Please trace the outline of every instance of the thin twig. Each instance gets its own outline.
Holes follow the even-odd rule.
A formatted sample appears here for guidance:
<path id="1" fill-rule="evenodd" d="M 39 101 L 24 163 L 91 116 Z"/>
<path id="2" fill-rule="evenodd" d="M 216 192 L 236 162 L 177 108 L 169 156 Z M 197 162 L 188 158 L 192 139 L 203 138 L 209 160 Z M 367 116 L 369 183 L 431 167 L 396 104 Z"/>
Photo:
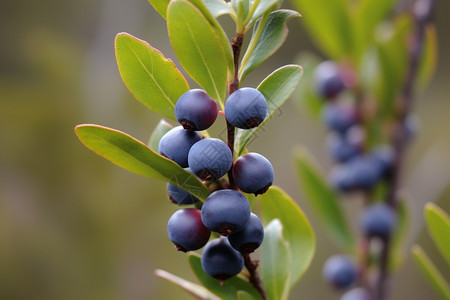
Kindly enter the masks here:
<path id="1" fill-rule="evenodd" d="M 267 300 L 267 297 L 265 289 L 262 281 L 257 270 L 258 265 L 258 261 L 252 261 L 250 254 L 243 254 L 246 268 L 248 270 L 249 274 L 249 280 L 251 284 L 255 287 L 260 294 L 263 300 Z"/>

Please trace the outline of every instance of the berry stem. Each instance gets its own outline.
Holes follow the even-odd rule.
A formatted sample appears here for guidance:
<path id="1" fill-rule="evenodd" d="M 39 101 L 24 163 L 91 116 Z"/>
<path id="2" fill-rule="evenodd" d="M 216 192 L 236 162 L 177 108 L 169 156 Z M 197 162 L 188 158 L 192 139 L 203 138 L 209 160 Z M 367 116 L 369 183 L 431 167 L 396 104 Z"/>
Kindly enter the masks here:
<path id="1" fill-rule="evenodd" d="M 248 253 L 244 253 L 246 254 L 243 254 L 245 265 L 245 266 L 249 273 L 249 280 L 251 284 L 255 287 L 260 294 L 263 300 L 267 300 L 267 296 L 264 287 L 263 283 L 257 271 L 258 263 L 257 261 L 253 261 Z"/>

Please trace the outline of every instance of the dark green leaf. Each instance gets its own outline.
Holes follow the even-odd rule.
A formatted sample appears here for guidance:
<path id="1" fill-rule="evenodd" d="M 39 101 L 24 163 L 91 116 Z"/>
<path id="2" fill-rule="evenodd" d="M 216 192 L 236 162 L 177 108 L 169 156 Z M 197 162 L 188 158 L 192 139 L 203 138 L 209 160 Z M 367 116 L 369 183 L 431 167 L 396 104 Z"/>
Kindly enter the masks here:
<path id="1" fill-rule="evenodd" d="M 174 162 L 160 155 L 152 150 L 144 144 L 129 135 L 119 131 L 98 125 L 85 124 L 76 126 L 75 131 L 78 137 L 86 147 L 115 164 L 127 170 L 137 174 L 172 183 L 188 191 L 201 200 L 205 200 L 209 193 L 208 189 L 192 174 L 186 171 Z"/>
<path id="2" fill-rule="evenodd" d="M 450 218 L 448 214 L 440 208 L 432 203 L 428 203 L 425 207 L 425 218 L 428 230 L 436 246 L 439 250 L 442 255 L 450 265 Z"/>
<path id="3" fill-rule="evenodd" d="M 164 18 L 166 18 L 167 8 L 170 1 L 171 0 L 149 0 L 150 3 L 157 12 Z"/>
<path id="4" fill-rule="evenodd" d="M 230 6 L 229 7 L 228 3 L 222 0 L 203 0 L 206 6 L 209 10 L 213 17 L 217 18 L 218 17 L 222 15 L 228 14 L 232 15 L 234 13 Z"/>
<path id="5" fill-rule="evenodd" d="M 166 58 L 157 50 L 153 48 L 147 43 L 132 36 L 126 33 L 121 33 L 116 36 L 115 43 L 115 49 L 117 62 L 122 79 L 127 87 L 134 96 L 138 100 L 152 110 L 168 118 L 175 119 L 174 114 L 174 107 L 176 102 L 181 95 L 190 89 L 184 77 L 176 67 L 172 61 Z"/>
<path id="6" fill-rule="evenodd" d="M 265 225 L 274 219 L 279 219 L 283 227 L 283 237 L 289 245 L 290 251 L 293 255 L 289 273 L 290 273 L 289 283 L 291 288 L 296 283 L 308 268 L 312 260 L 315 249 L 315 235 L 308 220 L 300 208 L 284 191 L 277 187 L 272 186 L 266 193 L 258 197 L 258 203 L 261 220 Z"/>
<path id="7" fill-rule="evenodd" d="M 230 66 L 231 52 L 230 46 L 224 46 L 223 36 L 218 34 L 217 28 L 211 25 L 209 17 L 216 21 L 212 16 L 205 16 L 203 11 L 193 4 L 185 0 L 175 0 L 170 2 L 168 10 L 168 26 L 169 36 L 174 50 L 180 62 L 188 74 L 213 98 L 218 101 L 222 108 L 227 92 L 227 78 Z M 208 13 L 210 12 L 205 8 Z"/>
<path id="8" fill-rule="evenodd" d="M 231 278 L 226 280 L 222 286 L 218 280 L 209 276 L 203 270 L 201 264 L 201 260 L 199 255 L 195 253 L 190 253 L 188 256 L 189 262 L 194 273 L 203 286 L 213 293 L 218 296 L 224 300 L 238 300 L 237 292 L 242 290 L 250 294 L 256 299 L 260 299 L 258 292 L 256 290 L 249 282 L 238 276 L 235 276 Z"/>
<path id="9" fill-rule="evenodd" d="M 273 219 L 265 228 L 264 240 L 262 245 L 261 264 L 261 274 L 268 298 L 274 300 L 283 300 L 288 299 L 290 289 L 291 265 L 292 267 L 293 254 L 289 246 L 289 244 L 283 237 L 283 226 L 279 219 Z"/>
<path id="10" fill-rule="evenodd" d="M 355 240 L 339 204 L 339 197 L 328 185 L 320 173 L 316 163 L 313 159 L 311 154 L 304 148 L 299 148 L 294 153 L 295 164 L 299 177 L 301 191 L 316 213 L 322 222 L 325 228 L 329 233 L 332 239 L 336 241 L 338 245 L 349 251 L 353 251 L 355 246 Z"/>
<path id="11" fill-rule="evenodd" d="M 238 291 L 237 296 L 238 296 L 238 300 L 257 300 L 260 298 L 255 298 L 250 294 L 244 291 Z"/>
<path id="12" fill-rule="evenodd" d="M 422 272 L 436 291 L 445 299 L 450 300 L 450 287 L 436 267 L 423 250 L 419 245 L 414 245 L 412 249 L 413 258 L 417 264 L 420 268 Z"/>
<path id="13" fill-rule="evenodd" d="M 241 66 L 241 70 L 239 70 L 239 76 L 241 81 L 252 71 L 260 65 L 280 48 L 286 39 L 288 32 L 286 24 L 290 19 L 301 16 L 297 11 L 283 9 L 271 13 L 266 23 L 262 24 L 265 28 L 260 32 L 258 28 L 261 22 L 257 22 L 254 29 L 252 39 L 245 55 L 244 56 Z"/>
<path id="14" fill-rule="evenodd" d="M 173 128 L 174 127 L 163 119 L 162 118 L 153 131 L 149 140 L 148 145 L 153 151 L 158 152 L 159 152 L 159 142 L 163 135 Z"/>
<path id="15" fill-rule="evenodd" d="M 250 139 L 255 135 L 257 131 L 265 125 L 276 112 L 292 94 L 300 81 L 303 73 L 301 67 L 297 65 L 287 65 L 276 70 L 263 80 L 263 82 L 256 88 L 265 96 L 268 107 L 268 114 L 263 122 L 258 127 L 248 130 L 237 129 L 235 143 L 235 153 L 241 155 L 245 150 L 245 148 Z"/>
<path id="16" fill-rule="evenodd" d="M 188 281 L 163 270 L 155 269 L 155 275 L 168 281 L 180 287 L 196 298 L 202 300 L 221 300 L 202 286 Z"/>

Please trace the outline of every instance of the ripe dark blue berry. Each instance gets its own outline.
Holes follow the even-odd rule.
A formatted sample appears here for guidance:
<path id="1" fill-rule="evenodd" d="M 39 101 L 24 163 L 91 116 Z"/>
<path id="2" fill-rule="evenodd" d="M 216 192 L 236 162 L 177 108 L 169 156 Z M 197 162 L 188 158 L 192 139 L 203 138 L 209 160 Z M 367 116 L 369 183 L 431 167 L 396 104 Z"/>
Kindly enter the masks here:
<path id="1" fill-rule="evenodd" d="M 188 154 L 190 149 L 194 144 L 202 139 L 201 133 L 195 132 L 191 132 L 187 130 L 184 130 L 182 126 L 177 126 L 166 133 L 161 139 L 159 143 L 159 153 L 164 156 L 174 161 L 179 165 L 184 168 L 188 167 Z"/>
<path id="2" fill-rule="evenodd" d="M 201 256 L 201 265 L 206 274 L 215 278 L 222 282 L 227 279 L 238 274 L 242 271 L 244 264 L 243 256 L 231 246 L 227 238 L 222 237 L 209 241 L 206 245 Z"/>
<path id="3" fill-rule="evenodd" d="M 200 141 L 193 145 L 188 155 L 188 163 L 192 172 L 201 179 L 215 181 L 227 173 L 231 168 L 233 161 L 232 153 L 228 146 L 221 140 L 214 138 L 208 138 Z"/>
<path id="4" fill-rule="evenodd" d="M 184 252 L 196 250 L 201 248 L 209 241 L 211 231 L 204 226 L 201 220 L 201 214 L 200 210 L 193 208 L 185 208 L 177 211 L 170 217 L 167 226 L 167 230 L 169 238 L 174 244 L 177 249 Z"/>
<path id="5" fill-rule="evenodd" d="M 216 120 L 218 113 L 218 103 L 208 95 L 204 90 L 198 89 L 192 89 L 183 94 L 178 100 L 175 105 L 175 116 L 177 120 L 186 130 L 195 131 L 205 130 L 211 126 Z"/>
<path id="6" fill-rule="evenodd" d="M 357 115 L 355 107 L 345 102 L 329 102 L 324 105 L 322 112 L 322 116 L 325 123 L 329 129 L 336 131 L 342 134 L 357 123 Z"/>
<path id="7" fill-rule="evenodd" d="M 248 153 L 239 157 L 235 162 L 233 169 L 233 174 L 236 185 L 243 191 L 247 193 L 261 194 L 265 193 L 272 184 L 274 179 L 274 172 L 271 163 L 263 156 L 257 153 Z"/>
<path id="8" fill-rule="evenodd" d="M 396 215 L 394 211 L 391 207 L 384 203 L 375 203 L 365 208 L 361 216 L 360 223 L 363 234 L 368 237 L 372 237 L 385 238 L 389 237 L 392 233 L 395 227 L 396 223 Z"/>
<path id="9" fill-rule="evenodd" d="M 343 162 L 347 161 L 361 153 L 364 144 L 365 138 L 364 130 L 359 126 L 354 126 L 350 128 L 345 132 L 341 134 L 336 132 L 330 132 L 328 136 L 326 141 L 327 147 L 331 157 L 338 162 Z"/>
<path id="10" fill-rule="evenodd" d="M 342 295 L 341 300 L 369 300 L 369 294 L 366 289 L 362 288 L 353 288 Z"/>
<path id="11" fill-rule="evenodd" d="M 256 89 L 247 87 L 239 89 L 230 95 L 225 103 L 225 116 L 229 123 L 236 127 L 243 129 L 248 129 L 256 127 L 263 122 L 267 113 L 267 103 L 263 94 Z"/>
<path id="12" fill-rule="evenodd" d="M 327 259 L 323 267 L 322 274 L 326 282 L 330 283 L 337 288 L 344 289 L 349 287 L 355 282 L 357 274 L 355 265 L 349 257 L 345 255 L 334 255 Z"/>
<path id="13" fill-rule="evenodd" d="M 250 219 L 243 229 L 229 236 L 228 239 L 230 243 L 234 248 L 242 253 L 251 253 L 259 247 L 263 241 L 264 237 L 264 229 L 262 224 L 259 218 L 255 214 L 251 213 Z"/>
<path id="14" fill-rule="evenodd" d="M 220 233 L 221 235 L 228 236 L 233 233 L 242 230 L 249 220 L 250 218 L 251 211 L 249 203 L 246 197 L 238 191 L 229 189 L 215 191 L 210 194 L 205 201 L 201 209 L 201 213 L 203 224 L 212 231 Z"/>
<path id="15" fill-rule="evenodd" d="M 335 62 L 331 61 L 324 61 L 317 66 L 314 72 L 314 81 L 316 89 L 317 94 L 321 97 L 326 99 L 330 99 L 336 97 L 339 93 L 345 89 L 345 85 L 339 68 Z"/>

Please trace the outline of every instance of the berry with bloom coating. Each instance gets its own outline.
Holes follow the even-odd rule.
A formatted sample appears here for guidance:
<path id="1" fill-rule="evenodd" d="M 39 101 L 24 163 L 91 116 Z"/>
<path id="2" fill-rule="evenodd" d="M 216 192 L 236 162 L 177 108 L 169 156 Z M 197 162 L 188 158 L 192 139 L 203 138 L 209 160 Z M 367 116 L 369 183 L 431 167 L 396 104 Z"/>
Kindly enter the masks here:
<path id="1" fill-rule="evenodd" d="M 357 113 L 355 107 L 345 102 L 334 102 L 326 103 L 322 111 L 322 117 L 325 123 L 329 129 L 336 131 L 342 134 L 351 127 L 357 123 Z"/>
<path id="2" fill-rule="evenodd" d="M 349 257 L 345 255 L 334 255 L 327 259 L 323 267 L 322 274 L 325 280 L 329 283 L 333 285 L 334 287 L 344 289 L 349 287 L 355 282 L 357 273 L 355 265 Z"/>
<path id="3" fill-rule="evenodd" d="M 163 156 L 168 158 L 172 160 L 182 167 L 184 168 L 188 167 L 188 154 L 191 148 L 194 144 L 202 139 L 201 133 L 195 132 L 191 132 L 187 130 L 184 130 L 182 126 L 178 126 L 168 131 L 161 139 L 159 143 L 159 153 Z"/>
<path id="4" fill-rule="evenodd" d="M 208 95 L 204 90 L 198 89 L 192 89 L 183 94 L 178 100 L 175 105 L 175 116 L 177 120 L 186 130 L 195 131 L 200 131 L 209 128 L 216 120 L 218 113 L 218 103 Z"/>
<path id="5" fill-rule="evenodd" d="M 384 203 L 375 203 L 365 208 L 362 214 L 360 222 L 362 230 L 364 235 L 368 237 L 374 237 L 385 238 L 389 237 L 392 233 L 395 227 L 396 223 L 396 215 L 394 211 L 391 207 Z"/>
<path id="6" fill-rule="evenodd" d="M 317 94 L 323 98 L 330 99 L 336 97 L 339 93 L 345 89 L 345 85 L 341 74 L 339 68 L 335 62 L 331 61 L 324 61 L 317 66 L 314 72 L 314 80 Z"/>
<path id="7" fill-rule="evenodd" d="M 243 229 L 229 236 L 228 239 L 231 245 L 237 250 L 243 253 L 251 253 L 259 247 L 263 241 L 264 237 L 264 229 L 262 224 L 259 218 L 255 214 L 251 213 L 250 219 Z"/>
<path id="8" fill-rule="evenodd" d="M 230 95 L 225 103 L 225 116 L 229 123 L 236 127 L 243 129 L 248 129 L 256 127 L 263 122 L 267 113 L 267 103 L 263 94 L 256 89 L 248 87 L 244 87 L 239 89 Z"/>
<path id="9" fill-rule="evenodd" d="M 271 163 L 263 156 L 257 153 L 248 153 L 239 157 L 235 162 L 233 169 L 233 174 L 236 185 L 243 191 L 247 193 L 261 194 L 265 193 L 272 184 L 274 179 L 274 172 Z"/>

